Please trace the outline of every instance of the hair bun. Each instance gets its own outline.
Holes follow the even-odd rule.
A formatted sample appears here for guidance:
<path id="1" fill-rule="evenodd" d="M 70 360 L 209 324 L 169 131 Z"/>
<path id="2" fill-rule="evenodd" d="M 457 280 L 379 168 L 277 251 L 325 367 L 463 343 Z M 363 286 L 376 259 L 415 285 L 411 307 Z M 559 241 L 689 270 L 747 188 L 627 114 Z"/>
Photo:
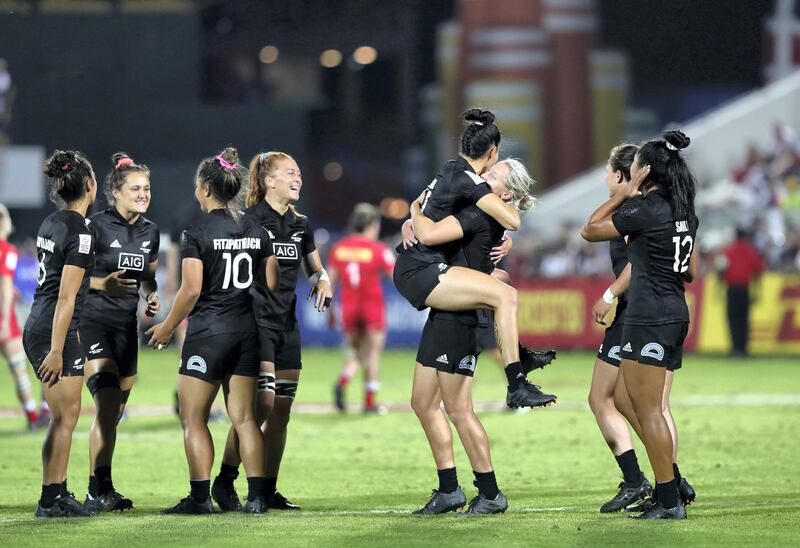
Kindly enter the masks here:
<path id="1" fill-rule="evenodd" d="M 47 176 L 51 178 L 57 178 L 67 174 L 76 168 L 76 157 L 73 151 L 66 151 L 56 150 L 46 164 L 44 171 Z"/>
<path id="2" fill-rule="evenodd" d="M 471 124 L 476 122 L 484 125 L 488 125 L 493 123 L 495 119 L 495 115 L 489 111 L 476 108 L 466 110 L 462 115 L 464 121 Z"/>
<path id="3" fill-rule="evenodd" d="M 681 150 L 687 148 L 692 140 L 682 132 L 678 130 L 671 130 L 673 131 L 668 131 L 663 134 L 663 137 L 665 141 L 677 150 Z"/>
<path id="4" fill-rule="evenodd" d="M 219 155 L 228 163 L 234 165 L 239 164 L 239 157 L 237 149 L 235 147 L 229 146 L 224 149 Z"/>

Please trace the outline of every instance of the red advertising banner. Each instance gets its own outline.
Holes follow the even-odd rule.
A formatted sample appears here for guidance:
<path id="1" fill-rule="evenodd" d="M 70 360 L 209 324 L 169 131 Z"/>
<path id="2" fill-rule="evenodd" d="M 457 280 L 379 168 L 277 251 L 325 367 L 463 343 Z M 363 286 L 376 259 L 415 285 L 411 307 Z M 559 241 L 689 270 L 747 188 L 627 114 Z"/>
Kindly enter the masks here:
<path id="1" fill-rule="evenodd" d="M 523 343 L 534 348 L 546 348 L 596 350 L 601 344 L 605 327 L 594 322 L 592 318 L 592 309 L 594 304 L 613 281 L 613 278 L 566 278 L 549 280 L 545 279 L 529 281 L 515 284 L 519 292 L 519 322 L 520 338 Z M 703 283 L 699 281 L 687 286 L 687 302 L 692 320 L 690 324 L 690 331 L 684 346 L 689 351 L 697 349 L 699 328 L 695 318 L 700 318 L 700 303 L 702 303 Z M 607 318 L 608 323 L 613 319 L 614 309 Z"/>

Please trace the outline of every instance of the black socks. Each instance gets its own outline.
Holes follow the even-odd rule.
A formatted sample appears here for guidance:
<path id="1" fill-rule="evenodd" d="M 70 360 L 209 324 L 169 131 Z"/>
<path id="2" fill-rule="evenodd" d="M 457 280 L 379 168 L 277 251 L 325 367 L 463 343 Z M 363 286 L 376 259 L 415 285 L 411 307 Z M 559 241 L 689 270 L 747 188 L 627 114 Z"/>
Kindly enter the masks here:
<path id="1" fill-rule="evenodd" d="M 93 475 L 89 477 L 88 490 L 87 488 L 88 493 L 91 498 L 95 498 L 99 495 L 98 488 L 97 476 Z"/>
<path id="2" fill-rule="evenodd" d="M 641 484 L 643 478 L 643 474 L 640 469 L 634 449 L 631 449 L 615 457 L 616 460 L 622 472 L 626 486 L 632 486 Z"/>
<path id="3" fill-rule="evenodd" d="M 229 484 L 233 484 L 238 477 L 239 473 L 238 466 L 234 466 L 228 465 L 223 462 L 220 467 L 220 470 L 218 475 L 218 479 L 225 482 Z"/>
<path id="4" fill-rule="evenodd" d="M 267 482 L 266 478 L 260 477 L 247 477 L 248 487 L 248 492 L 247 501 L 253 501 L 257 497 L 266 497 L 267 495 L 266 488 L 267 490 Z"/>
<path id="5" fill-rule="evenodd" d="M 196 502 L 201 503 L 207 501 L 210 495 L 210 480 L 190 480 L 191 491 L 189 496 Z"/>
<path id="6" fill-rule="evenodd" d="M 437 470 L 439 481 L 439 485 L 438 492 L 449 494 L 456 491 L 458 487 L 458 483 L 456 469 L 455 467 L 452 468 Z"/>
<path id="7" fill-rule="evenodd" d="M 678 465 L 675 463 L 672 464 L 673 468 L 674 476 L 674 478 L 679 485 L 682 478 Z"/>
<path id="8" fill-rule="evenodd" d="M 663 508 L 668 509 L 675 508 L 678 504 L 678 481 L 674 479 L 668 482 L 656 484 L 656 497 L 659 503 Z"/>
<path id="9" fill-rule="evenodd" d="M 504 370 L 507 377 L 509 389 L 513 390 L 525 383 L 526 379 L 520 362 L 514 362 L 507 365 Z"/>
<path id="10" fill-rule="evenodd" d="M 112 479 L 111 470 L 111 466 L 104 466 L 95 468 L 95 474 L 97 485 L 97 490 L 98 494 L 107 493 L 114 490 Z"/>
<path id="11" fill-rule="evenodd" d="M 266 496 L 271 497 L 275 494 L 276 490 L 277 480 L 277 476 L 272 478 L 265 478 L 265 492 Z"/>
<path id="12" fill-rule="evenodd" d="M 484 495 L 488 500 L 493 500 L 498 496 L 499 492 L 494 471 L 483 473 L 473 471 L 476 480 L 475 482 L 480 494 Z"/>
<path id="13" fill-rule="evenodd" d="M 58 497 L 61 496 L 63 484 L 61 483 L 55 483 L 57 484 L 42 485 L 42 490 L 40 500 L 40 506 L 43 508 L 51 508 Z"/>

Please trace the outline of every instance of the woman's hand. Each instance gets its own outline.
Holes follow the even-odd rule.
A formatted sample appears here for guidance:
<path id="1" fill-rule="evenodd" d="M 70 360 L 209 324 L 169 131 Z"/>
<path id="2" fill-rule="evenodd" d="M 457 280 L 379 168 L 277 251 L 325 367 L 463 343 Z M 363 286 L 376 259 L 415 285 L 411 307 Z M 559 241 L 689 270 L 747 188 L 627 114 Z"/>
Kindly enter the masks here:
<path id="1" fill-rule="evenodd" d="M 158 312 L 160 308 L 160 303 L 159 298 L 157 292 L 154 291 L 147 296 L 146 301 L 147 305 L 145 313 L 147 317 L 154 317 Z"/>
<path id="2" fill-rule="evenodd" d="M 331 285 L 329 281 L 321 278 L 311 290 L 307 298 L 308 301 L 316 294 L 314 306 L 318 311 L 323 312 L 328 307 L 333 296 Z"/>
<path id="3" fill-rule="evenodd" d="M 612 306 L 612 305 L 607 303 L 603 298 L 599 298 L 596 302 L 593 307 L 593 318 L 595 322 L 601 325 L 606 325 L 605 318 L 608 314 Z"/>
<path id="4" fill-rule="evenodd" d="M 502 242 L 500 245 L 493 248 L 490 253 L 490 258 L 495 265 L 508 254 L 511 250 L 513 246 L 513 242 L 511 238 L 504 234 Z"/>
<path id="5" fill-rule="evenodd" d="M 622 192 L 623 192 L 625 199 L 633 198 L 642 195 L 641 191 L 638 189 L 644 180 L 650 173 L 650 166 L 647 165 L 642 167 L 637 173 L 626 185 Z"/>
<path id="6" fill-rule="evenodd" d="M 137 284 L 136 280 L 119 277 L 127 272 L 124 270 L 120 270 L 112 273 L 102 279 L 102 290 L 113 296 L 119 297 L 133 295 L 137 293 Z"/>
<path id="7" fill-rule="evenodd" d="M 412 221 L 409 219 L 404 222 L 401 229 L 401 232 L 404 249 L 411 247 L 418 242 L 414 234 Z"/>
<path id="8" fill-rule="evenodd" d="M 51 349 L 37 370 L 37 373 L 42 383 L 50 387 L 54 386 L 61 378 L 63 366 L 63 357 L 62 353 Z"/>
<path id="9" fill-rule="evenodd" d="M 152 335 L 147 345 L 157 350 L 162 350 L 167 347 L 171 340 L 172 339 L 174 330 L 168 328 L 165 324 L 165 322 L 162 322 L 153 326 L 144 333 L 147 335 Z"/>

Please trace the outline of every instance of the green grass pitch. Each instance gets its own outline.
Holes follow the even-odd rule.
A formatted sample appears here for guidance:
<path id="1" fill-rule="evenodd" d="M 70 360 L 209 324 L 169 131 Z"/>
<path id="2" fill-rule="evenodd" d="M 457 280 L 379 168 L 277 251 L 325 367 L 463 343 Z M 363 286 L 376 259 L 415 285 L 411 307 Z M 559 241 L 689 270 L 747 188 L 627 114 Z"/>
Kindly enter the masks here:
<path id="1" fill-rule="evenodd" d="M 622 514 L 600 515 L 597 508 L 614 494 L 620 474 L 585 402 L 594 358 L 589 354 L 562 354 L 554 365 L 533 376 L 543 387 L 560 395 L 557 406 L 520 415 L 495 409 L 479 413 L 490 437 L 498 482 L 511 503 L 506 515 L 471 519 L 454 516 L 415 517 L 408 513 L 425 502 L 436 481 L 435 468 L 418 422 L 407 406 L 383 416 L 361 416 L 359 383 L 354 380 L 348 393 L 353 411 L 346 415 L 312 412 L 331 408 L 331 388 L 342 357 L 339 350 L 307 350 L 297 401 L 308 409 L 293 416 L 278 490 L 303 506 L 303 513 L 271 513 L 262 517 L 223 514 L 199 517 L 160 516 L 157 510 L 175 503 L 189 491 L 179 420 L 167 413 L 178 367 L 175 352 L 141 352 L 139 382 L 132 393 L 130 418 L 121 425 L 114 465 L 115 486 L 136 502 L 134 511 L 82 520 L 37 520 L 32 516 L 40 488 L 40 449 L 43 433 L 25 433 L 21 416 L 0 418 L 0 543 L 4 546 L 199 546 L 252 546 L 257 543 L 273 546 L 442 546 L 603 546 L 608 545 L 753 546 L 800 545 L 800 362 L 795 359 L 756 359 L 745 362 L 688 355 L 676 378 L 672 402 L 680 436 L 679 465 L 698 491 L 698 501 L 688 509 L 689 519 L 682 522 L 635 522 Z M 412 352 L 388 352 L 383 360 L 381 402 L 402 405 L 409 400 L 414 356 Z M 69 469 L 69 488 L 83 501 L 86 489 L 89 416 L 82 416 L 76 431 Z M 503 375 L 488 358 L 478 367 L 475 401 L 496 402 L 505 398 Z M 455 438 L 460 481 L 470 497 L 474 495 L 469 464 Z M 10 374 L 0 373 L 0 410 L 16 407 Z M 214 424 L 211 428 L 220 454 L 227 424 Z M 653 476 L 640 443 L 636 451 L 650 480 Z M 247 491 L 243 473 L 237 485 L 242 495 Z"/>

